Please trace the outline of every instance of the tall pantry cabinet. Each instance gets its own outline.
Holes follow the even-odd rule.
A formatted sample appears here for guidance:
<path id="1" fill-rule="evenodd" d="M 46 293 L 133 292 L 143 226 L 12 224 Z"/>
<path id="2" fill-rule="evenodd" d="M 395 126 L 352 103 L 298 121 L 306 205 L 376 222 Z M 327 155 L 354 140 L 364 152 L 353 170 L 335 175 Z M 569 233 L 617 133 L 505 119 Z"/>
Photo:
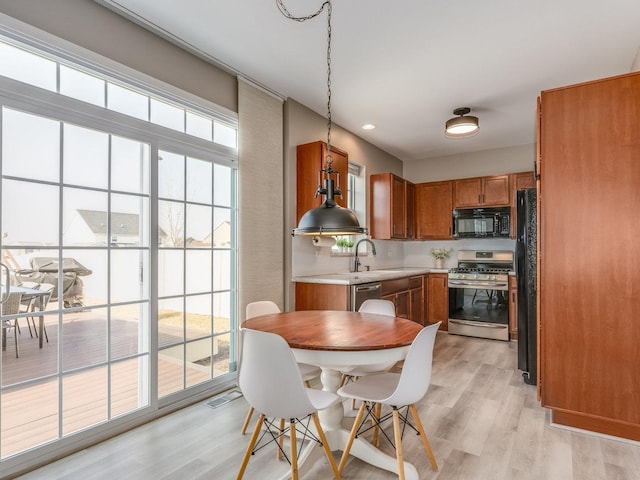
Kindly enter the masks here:
<path id="1" fill-rule="evenodd" d="M 539 101 L 539 239 L 539 385 L 542 405 L 553 411 L 553 422 L 570 426 L 640 441 L 640 318 L 638 314 L 640 301 L 640 73 L 625 75 L 542 92 Z"/>

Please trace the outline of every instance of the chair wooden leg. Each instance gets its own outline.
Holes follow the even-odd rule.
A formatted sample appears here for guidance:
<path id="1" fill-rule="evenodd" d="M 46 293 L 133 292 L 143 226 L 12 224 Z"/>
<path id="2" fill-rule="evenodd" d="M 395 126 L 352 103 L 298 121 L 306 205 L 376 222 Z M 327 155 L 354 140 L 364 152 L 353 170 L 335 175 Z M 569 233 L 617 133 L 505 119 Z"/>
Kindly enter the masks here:
<path id="1" fill-rule="evenodd" d="M 279 447 L 277 450 L 277 456 L 278 460 L 282 460 L 282 452 L 284 441 L 285 420 L 284 419 L 280 419 L 279 424 L 279 430 L 280 434 L 278 440 Z"/>
<path id="2" fill-rule="evenodd" d="M 337 467 L 325 434 L 318 417 L 317 413 L 313 413 L 312 416 L 317 432 L 330 465 L 333 472 L 336 480 L 340 480 L 340 472 Z"/>
<path id="3" fill-rule="evenodd" d="M 355 410 L 355 400 L 356 399 L 352 398 L 351 403 L 351 410 Z M 357 379 L 357 377 L 353 377 L 352 380 L 352 381 L 356 381 Z"/>
<path id="4" fill-rule="evenodd" d="M 248 412 L 245 418 L 243 425 L 242 424 L 241 434 L 245 434 L 247 428 L 252 416 L 254 411 L 253 407 L 250 407 Z"/>
<path id="5" fill-rule="evenodd" d="M 409 408 L 415 424 L 419 432 L 426 452 L 428 456 L 433 470 L 438 472 L 438 467 L 434 456 L 429 443 L 425 432 L 417 411 L 415 405 L 411 404 Z"/>
<path id="6" fill-rule="evenodd" d="M 380 427 L 378 422 L 381 417 L 382 404 L 378 403 L 373 405 L 373 414 L 376 420 L 374 426 L 373 445 L 378 448 L 379 445 L 379 431 Z"/>
<path id="7" fill-rule="evenodd" d="M 292 480 L 298 480 L 298 470 L 297 447 L 296 434 L 295 419 L 290 419 L 290 438 L 291 460 L 291 476 Z"/>
<path id="8" fill-rule="evenodd" d="M 402 447 L 401 428 L 400 422 L 399 413 L 396 407 L 393 408 L 392 416 L 393 414 L 394 437 L 395 445 L 399 480 L 405 480 L 403 453 Z"/>
<path id="9" fill-rule="evenodd" d="M 246 451 L 239 471 L 237 476 L 237 480 L 241 480 L 242 479 L 253 450 L 257 441 L 259 435 L 263 424 L 265 416 L 261 414 L 257 422 L 253 433 Z"/>
<path id="10" fill-rule="evenodd" d="M 362 402 L 355 419 L 349 438 L 345 446 L 338 468 L 338 472 L 341 474 L 347 461 L 350 450 L 354 440 L 357 433 L 358 427 L 364 415 L 366 403 Z"/>

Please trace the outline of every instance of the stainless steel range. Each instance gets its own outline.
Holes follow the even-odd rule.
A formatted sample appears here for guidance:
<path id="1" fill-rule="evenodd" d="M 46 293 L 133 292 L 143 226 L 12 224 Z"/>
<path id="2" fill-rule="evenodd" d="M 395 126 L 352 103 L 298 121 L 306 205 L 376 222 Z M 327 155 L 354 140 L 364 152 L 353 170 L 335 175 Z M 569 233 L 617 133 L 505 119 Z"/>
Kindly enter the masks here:
<path id="1" fill-rule="evenodd" d="M 514 269 L 514 255 L 512 251 L 480 251 L 462 250 L 457 253 L 458 267 L 450 270 L 448 275 L 449 299 L 449 323 L 448 330 L 450 334 L 454 334 L 509 341 L 508 313 L 508 273 Z"/>

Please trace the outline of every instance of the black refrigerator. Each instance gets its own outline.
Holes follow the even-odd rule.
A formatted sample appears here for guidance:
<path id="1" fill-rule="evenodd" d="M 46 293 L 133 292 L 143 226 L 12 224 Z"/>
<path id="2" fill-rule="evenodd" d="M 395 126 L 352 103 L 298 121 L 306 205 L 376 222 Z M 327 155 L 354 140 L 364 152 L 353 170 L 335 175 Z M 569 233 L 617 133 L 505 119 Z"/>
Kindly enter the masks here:
<path id="1" fill-rule="evenodd" d="M 516 201 L 516 266 L 518 301 L 517 329 L 518 333 L 518 367 L 521 371 L 525 383 L 535 385 L 537 381 L 537 328 L 536 315 L 537 311 L 536 300 L 536 251 L 537 239 L 536 235 L 537 227 L 536 215 L 537 207 L 537 195 L 535 189 L 518 190 Z"/>

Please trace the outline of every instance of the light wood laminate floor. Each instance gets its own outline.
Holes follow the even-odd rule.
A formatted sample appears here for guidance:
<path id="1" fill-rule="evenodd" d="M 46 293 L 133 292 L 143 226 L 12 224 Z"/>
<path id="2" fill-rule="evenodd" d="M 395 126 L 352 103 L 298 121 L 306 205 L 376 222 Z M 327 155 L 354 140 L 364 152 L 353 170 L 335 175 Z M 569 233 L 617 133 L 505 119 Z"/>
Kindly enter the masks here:
<path id="1" fill-rule="evenodd" d="M 535 387 L 524 384 L 516 367 L 516 344 L 439 333 L 436 342 L 432 383 L 429 391 L 418 408 L 440 469 L 437 473 L 432 471 L 418 437 L 408 434 L 404 439 L 405 459 L 417 466 L 421 479 L 534 480 L 630 480 L 640 478 L 640 445 L 571 431 L 550 426 L 548 413 L 537 404 Z M 200 403 L 184 409 L 22 476 L 23 480 L 87 479 L 220 480 L 234 479 L 250 435 L 240 435 L 240 428 L 248 406 L 242 397 L 215 408 Z M 288 463 L 276 461 L 274 450 L 270 447 L 252 457 L 245 478 L 260 480 L 276 478 L 288 469 Z M 342 478 L 346 480 L 383 480 L 398 477 L 352 458 L 346 465 Z M 320 460 L 306 476 L 307 480 L 332 479 L 328 464 Z M 382 443 L 382 449 L 392 454 L 390 446 Z"/>

